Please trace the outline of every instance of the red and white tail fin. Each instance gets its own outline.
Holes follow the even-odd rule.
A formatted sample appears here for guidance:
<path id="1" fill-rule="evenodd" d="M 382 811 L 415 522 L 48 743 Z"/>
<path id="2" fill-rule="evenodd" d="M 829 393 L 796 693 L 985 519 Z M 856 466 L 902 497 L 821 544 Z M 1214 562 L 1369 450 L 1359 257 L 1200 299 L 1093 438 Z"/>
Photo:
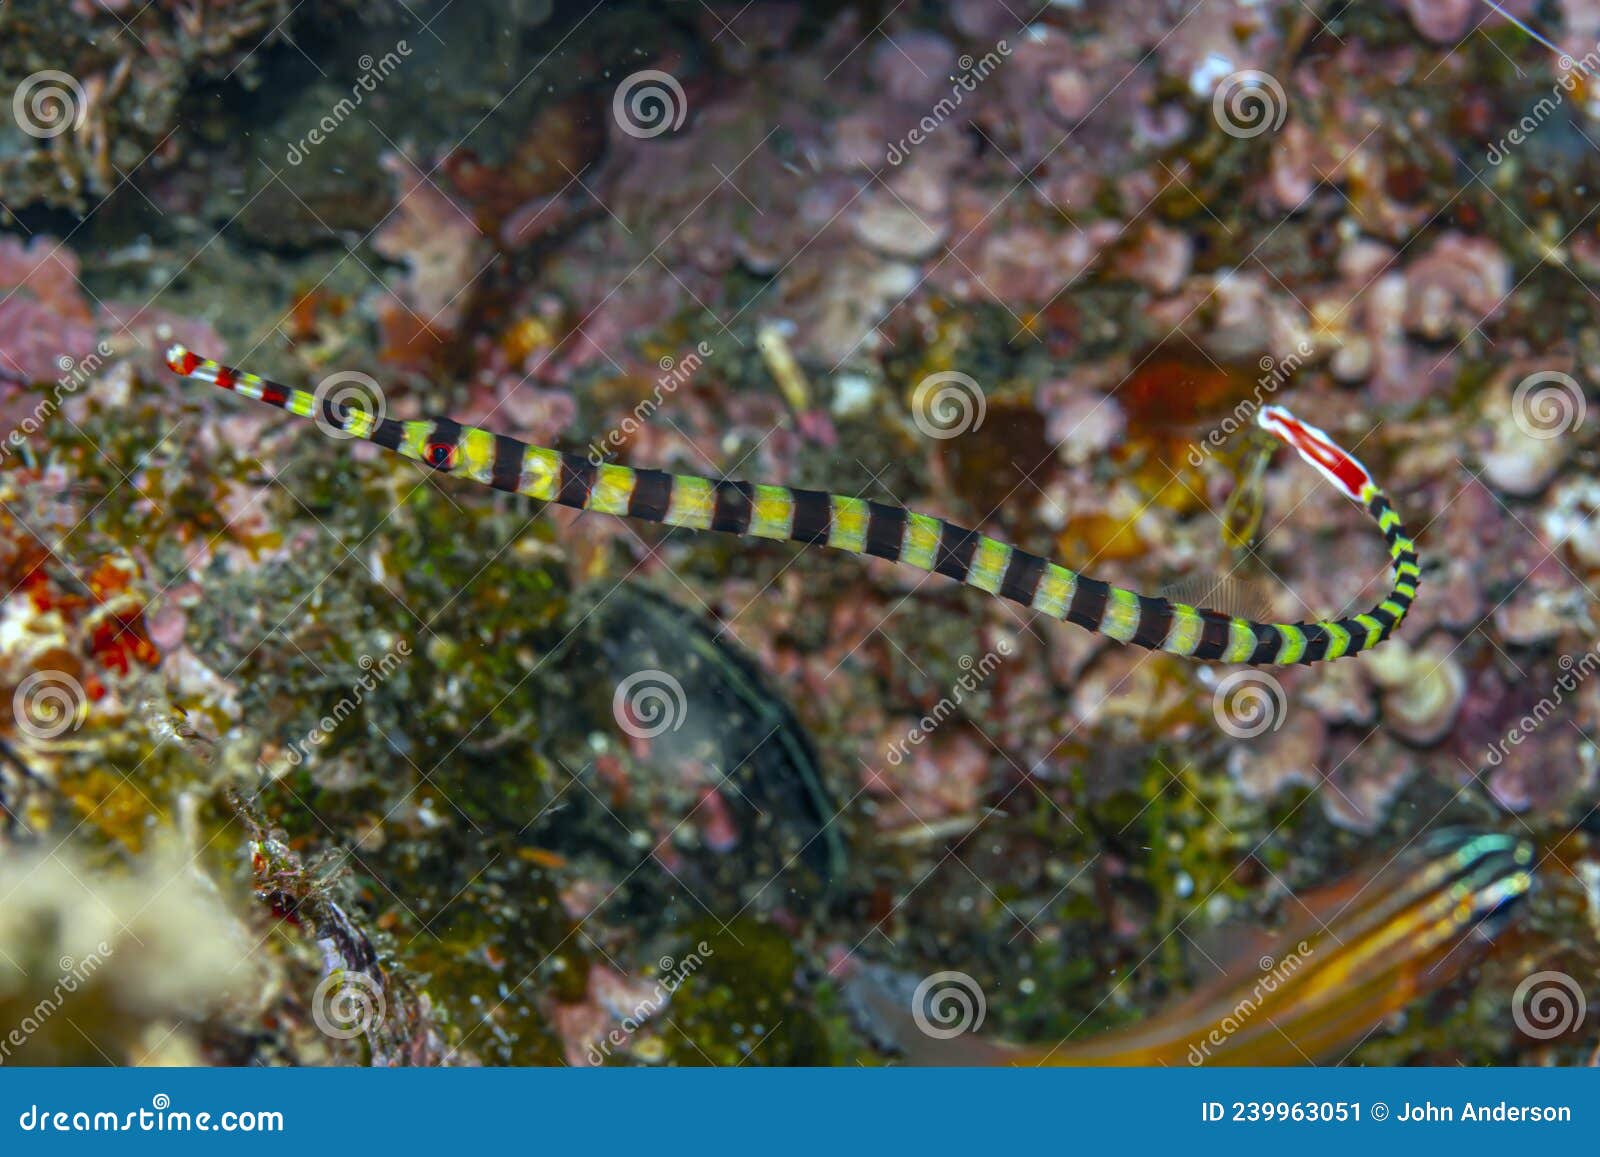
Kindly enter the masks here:
<path id="1" fill-rule="evenodd" d="M 1352 500 L 1365 506 L 1376 489 L 1372 476 L 1360 461 L 1337 445 L 1324 430 L 1299 420 L 1283 406 L 1266 406 L 1259 410 L 1257 420 L 1259 425 L 1293 448 L 1311 465 Z"/>

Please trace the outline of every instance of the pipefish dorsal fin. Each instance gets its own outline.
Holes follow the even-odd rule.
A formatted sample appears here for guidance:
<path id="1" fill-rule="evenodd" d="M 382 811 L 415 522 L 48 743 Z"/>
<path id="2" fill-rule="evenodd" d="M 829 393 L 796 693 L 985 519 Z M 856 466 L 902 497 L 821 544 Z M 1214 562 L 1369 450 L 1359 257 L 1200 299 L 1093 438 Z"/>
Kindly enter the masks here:
<path id="1" fill-rule="evenodd" d="M 1170 602 L 1218 612 L 1229 617 L 1255 621 L 1271 621 L 1274 600 L 1271 590 L 1264 581 L 1244 576 L 1195 574 L 1165 585 L 1158 593 Z"/>

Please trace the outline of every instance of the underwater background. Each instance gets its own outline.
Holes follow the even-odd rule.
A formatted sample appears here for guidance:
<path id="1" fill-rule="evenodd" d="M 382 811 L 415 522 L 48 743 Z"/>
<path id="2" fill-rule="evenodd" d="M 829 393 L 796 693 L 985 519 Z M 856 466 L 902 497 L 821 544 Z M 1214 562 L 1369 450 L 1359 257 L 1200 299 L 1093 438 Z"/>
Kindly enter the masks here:
<path id="1" fill-rule="evenodd" d="M 898 1063 L 1592 1064 L 1600 1047 L 1600 620 L 1600 326 L 1600 4 L 1588 0 L 729 2 L 8 0 L 0 20 L 0 1064 L 872 1065 Z M 1132 590 L 1284 623 L 1354 613 L 1390 590 L 1389 550 L 1359 509 L 1255 426 L 1264 405 L 1289 405 L 1365 462 L 1416 539 L 1423 580 L 1397 635 L 1363 656 L 1288 668 L 1214 666 L 1138 648 L 878 558 L 629 521 L 492 491 L 170 371 L 171 346 L 401 421 L 446 415 L 590 461 L 829 491 L 944 517 Z"/>

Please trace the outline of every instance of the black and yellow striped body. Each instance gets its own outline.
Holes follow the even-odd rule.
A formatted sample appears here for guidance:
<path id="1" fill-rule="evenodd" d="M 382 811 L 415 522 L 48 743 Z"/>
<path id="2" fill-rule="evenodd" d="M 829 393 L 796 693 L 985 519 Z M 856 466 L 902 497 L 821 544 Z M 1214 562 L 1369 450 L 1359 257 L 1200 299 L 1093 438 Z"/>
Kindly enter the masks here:
<path id="1" fill-rule="evenodd" d="M 1198 660 L 1271 665 L 1306 664 L 1357 654 L 1387 639 L 1404 619 L 1421 576 L 1414 547 L 1382 492 L 1369 485 L 1361 500 L 1386 535 L 1396 575 L 1395 588 L 1383 602 L 1366 613 L 1335 621 L 1287 624 L 1256 622 L 1116 587 L 953 523 L 882 503 L 822 492 L 602 464 L 444 418 L 401 422 L 321 403 L 315 396 L 174 349 L 168 359 L 175 371 L 231 389 L 377 444 L 440 471 L 545 502 L 671 526 L 798 542 L 887 559 L 932 572 L 1117 640 Z"/>

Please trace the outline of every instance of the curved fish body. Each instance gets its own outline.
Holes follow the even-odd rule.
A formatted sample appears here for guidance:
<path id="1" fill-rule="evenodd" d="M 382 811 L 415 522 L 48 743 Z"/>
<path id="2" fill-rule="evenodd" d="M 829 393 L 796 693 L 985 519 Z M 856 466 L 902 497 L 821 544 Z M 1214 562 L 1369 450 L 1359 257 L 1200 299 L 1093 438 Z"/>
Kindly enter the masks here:
<path id="1" fill-rule="evenodd" d="M 1463 973 L 1505 925 L 1517 900 L 1531 888 L 1534 846 L 1510 835 L 1448 828 L 1426 836 L 1381 867 L 1293 902 L 1297 915 L 1263 954 L 1226 970 L 1221 977 L 1138 1025 L 1052 1048 L 1021 1049 L 1008 1058 L 1010 1063 L 1044 1065 L 1298 1065 L 1339 1059 L 1392 1014 Z"/>
<path id="2" fill-rule="evenodd" d="M 823 492 L 603 464 L 444 418 L 400 422 L 262 378 L 173 346 L 166 356 L 171 370 L 313 420 L 331 435 L 364 439 L 438 471 L 546 502 L 672 526 L 791 541 L 883 558 L 944 576 L 1110 638 L 1196 660 L 1261 665 L 1309 664 L 1356 654 L 1383 642 L 1399 627 L 1414 599 L 1421 574 L 1415 544 L 1367 469 L 1323 432 L 1276 405 L 1260 409 L 1257 423 L 1294 449 L 1343 494 L 1369 512 L 1386 538 L 1394 574 L 1393 588 L 1380 603 L 1355 617 L 1300 623 L 1263 622 L 1117 587 L 963 527 L 892 505 Z"/>

